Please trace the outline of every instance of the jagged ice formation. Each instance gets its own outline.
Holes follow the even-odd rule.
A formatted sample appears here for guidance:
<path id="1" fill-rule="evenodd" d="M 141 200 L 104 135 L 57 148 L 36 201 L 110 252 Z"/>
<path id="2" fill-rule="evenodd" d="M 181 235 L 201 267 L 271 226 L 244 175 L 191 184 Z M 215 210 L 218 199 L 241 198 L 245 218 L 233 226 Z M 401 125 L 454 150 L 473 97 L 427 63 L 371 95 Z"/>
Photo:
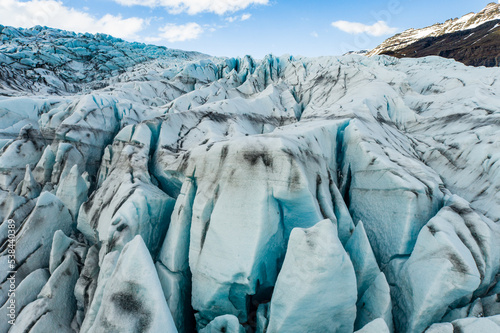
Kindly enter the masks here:
<path id="1" fill-rule="evenodd" d="M 290 57 L 204 59 L 198 54 L 148 56 L 150 48 L 140 46 L 145 58 L 130 63 L 117 73 L 103 68 L 101 87 L 93 90 L 78 89 L 70 70 L 44 67 L 43 77 L 55 77 L 26 87 L 3 80 L 0 101 L 0 237 L 0 313 L 7 314 L 7 218 L 16 221 L 17 319 L 15 327 L 1 321 L 1 332 L 214 332 L 455 332 L 500 331 L 499 280 L 500 256 L 500 68 L 473 68 L 443 58 L 397 59 L 385 56 L 302 58 Z M 84 42 L 99 50 L 103 37 L 71 35 L 72 47 Z M 24 58 L 44 65 L 59 57 L 43 50 Z M 63 37 L 68 33 L 38 27 L 39 34 Z M 106 62 L 123 63 L 127 57 L 116 53 Z"/>

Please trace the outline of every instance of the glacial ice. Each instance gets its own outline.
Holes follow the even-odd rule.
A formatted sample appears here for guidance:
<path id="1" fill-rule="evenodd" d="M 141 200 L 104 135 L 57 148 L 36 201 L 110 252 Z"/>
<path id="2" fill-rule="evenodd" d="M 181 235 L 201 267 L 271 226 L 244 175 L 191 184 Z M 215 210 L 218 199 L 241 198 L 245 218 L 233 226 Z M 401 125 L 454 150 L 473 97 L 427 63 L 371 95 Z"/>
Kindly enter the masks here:
<path id="1" fill-rule="evenodd" d="M 8 287 L 6 290 L 8 272 L 12 270 L 17 271 L 16 276 L 16 282 L 20 282 L 32 272 L 40 268 L 48 268 L 53 237 L 57 230 L 61 230 L 66 234 L 70 234 L 73 229 L 73 222 L 70 213 L 61 201 L 55 196 L 49 192 L 43 192 L 37 199 L 36 205 L 29 216 L 20 226 L 15 238 L 16 250 L 16 261 L 17 265 L 14 269 L 1 269 L 0 278 L 2 282 L 2 288 L 0 294 L 0 300 L 3 305 L 7 297 Z M 5 246 L 0 254 L 0 263 L 3 267 L 7 268 L 8 258 L 8 247 Z"/>
<path id="2" fill-rule="evenodd" d="M 383 319 L 379 318 L 377 319 L 372 321 L 363 327 L 362 329 L 355 331 L 355 333 L 389 333 L 390 331 L 386 323 Z"/>
<path id="3" fill-rule="evenodd" d="M 65 332 L 72 332 L 71 325 L 76 309 L 73 292 L 74 286 L 78 277 L 78 271 L 77 260 L 74 254 L 69 254 L 51 275 L 49 279 L 40 292 L 35 300 L 23 308 L 16 319 L 16 322 L 8 332 L 48 332 L 52 331 Z"/>
<path id="4" fill-rule="evenodd" d="M 447 201 L 444 207 L 426 225 L 420 232 L 413 252 L 407 261 L 402 265 L 394 291 L 399 320 L 400 330 L 405 329 L 420 331 L 444 317 L 451 304 L 456 308 L 472 302 L 475 296 L 487 293 L 489 288 L 496 282 L 495 278 L 500 267 L 500 251 L 499 244 L 495 241 L 500 235 L 499 226 L 487 218 L 473 211 L 465 200 L 456 196 L 451 196 Z"/>
<path id="5" fill-rule="evenodd" d="M 78 228 L 88 239 L 94 241 L 99 240 L 111 251 L 123 248 L 136 235 L 141 235 L 152 252 L 157 253 L 167 229 L 174 202 L 171 198 L 152 183 L 148 168 L 148 161 L 151 143 L 151 132 L 146 124 L 125 126 L 116 136 L 113 144 L 107 148 L 112 160 L 104 159 L 99 172 L 100 187 L 89 200 L 82 205 L 78 217 Z M 80 180 L 81 186 L 85 186 L 84 182 Z M 70 173 L 67 177 L 72 177 Z"/>
<path id="6" fill-rule="evenodd" d="M 17 285 L 16 292 L 16 306 L 20 308 L 24 308 L 29 304 L 36 300 L 37 296 L 47 282 L 50 276 L 49 272 L 45 269 L 41 268 L 30 273 L 22 282 Z M 10 325 L 6 319 L 11 317 L 7 317 L 9 310 L 7 307 L 11 304 L 7 301 L 0 309 L 0 314 L 4 320 L 0 321 L 0 329 L 2 332 L 6 332 L 10 329 Z"/>
<path id="7" fill-rule="evenodd" d="M 94 315 L 87 318 L 82 325 L 82 332 L 158 332 L 177 333 L 176 329 L 166 301 L 161 290 L 161 285 L 156 274 L 155 268 L 147 247 L 139 234 L 123 248 L 110 274 L 108 265 L 108 275 L 103 282 L 105 286 L 99 293 L 94 296 L 91 307 Z M 116 251 L 108 254 L 116 258 Z"/>
<path id="8" fill-rule="evenodd" d="M 200 333 L 221 333 L 225 332 L 230 333 L 245 333 L 244 328 L 240 324 L 237 317 L 233 315 L 224 315 L 216 318 L 212 321 L 204 328 L 200 330 Z"/>
<path id="9" fill-rule="evenodd" d="M 75 34 L 48 28 L 18 29 L 0 26 L 0 64 L 0 88 L 0 313 L 5 310 L 7 296 L 8 218 L 15 221 L 18 310 L 16 326 L 0 326 L 0 331 L 51 332 L 136 332 L 242 332 L 454 332 L 499 331 L 500 257 L 500 138 L 500 68 L 473 68 L 442 58 L 398 59 L 383 56 L 365 57 L 355 56 L 309 58 L 269 55 L 260 61 L 247 57 L 227 59 L 121 41 L 105 35 Z"/>
<path id="10" fill-rule="evenodd" d="M 390 332 L 393 332 L 392 302 L 390 292 L 390 287 L 385 276 L 381 271 L 377 277 L 361 297 L 357 303 L 358 310 L 355 323 L 355 329 L 363 327 L 370 322 L 379 318 L 382 318 L 385 322 Z"/>
<path id="11" fill-rule="evenodd" d="M 354 269 L 349 258 L 336 234 L 336 228 L 330 220 L 324 220 L 307 229 L 295 228 L 291 234 L 283 266 L 278 276 L 270 304 L 269 324 L 266 332 L 274 333 L 279 332 L 352 332 L 356 313 L 356 302 L 357 296 Z"/>
<path id="12" fill-rule="evenodd" d="M 356 274 L 357 290 L 358 295 L 362 296 L 374 281 L 380 273 L 380 270 L 370 244 L 370 242 L 366 234 L 362 221 L 359 221 L 354 231 L 345 246 L 346 251 L 348 252 L 350 257 Z"/>
<path id="13" fill-rule="evenodd" d="M 435 324 L 425 331 L 425 333 L 452 333 L 457 331 L 465 333 L 488 332 L 495 333 L 500 332 L 500 315 L 488 317 L 473 317 L 460 319 L 456 320 L 451 323 Z"/>

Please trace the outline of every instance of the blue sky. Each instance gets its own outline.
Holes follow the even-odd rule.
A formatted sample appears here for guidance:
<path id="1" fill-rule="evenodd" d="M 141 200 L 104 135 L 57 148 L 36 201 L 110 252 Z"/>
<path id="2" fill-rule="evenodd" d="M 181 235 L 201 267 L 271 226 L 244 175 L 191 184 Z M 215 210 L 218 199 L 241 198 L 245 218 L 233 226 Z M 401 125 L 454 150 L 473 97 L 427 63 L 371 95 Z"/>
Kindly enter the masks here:
<path id="1" fill-rule="evenodd" d="M 276 55 L 288 54 L 309 56 L 338 55 L 350 50 L 371 49 L 389 37 L 408 28 L 419 28 L 481 10 L 491 1 L 469 0 L 431 0 L 387 0 L 383 1 L 353 0 L 349 1 L 250 0 L 40 0 L 0 0 L 0 24 L 21 27 L 30 27 L 38 24 L 52 27 L 81 32 L 103 32 L 132 41 L 137 41 L 186 50 L 193 50 L 217 56 L 242 56 L 249 54 L 259 59 L 269 53 Z"/>

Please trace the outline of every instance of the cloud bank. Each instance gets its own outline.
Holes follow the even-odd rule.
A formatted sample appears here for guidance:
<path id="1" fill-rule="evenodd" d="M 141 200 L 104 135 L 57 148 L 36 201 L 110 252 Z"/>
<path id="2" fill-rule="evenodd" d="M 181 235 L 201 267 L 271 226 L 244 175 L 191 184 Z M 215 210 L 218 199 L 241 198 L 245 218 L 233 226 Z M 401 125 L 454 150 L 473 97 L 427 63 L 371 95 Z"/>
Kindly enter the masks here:
<path id="1" fill-rule="evenodd" d="M 246 8 L 252 5 L 264 5 L 268 4 L 269 0 L 112 0 L 120 5 L 131 6 L 136 5 L 150 7 L 164 7 L 172 14 L 178 14 L 184 12 L 193 15 L 204 12 L 209 12 L 221 15 L 230 12 L 235 12 Z"/>
<path id="2" fill-rule="evenodd" d="M 396 33 L 398 30 L 397 28 L 391 27 L 384 21 L 378 21 L 372 25 L 368 25 L 361 23 L 356 22 L 352 22 L 340 20 L 331 23 L 332 26 L 337 28 L 347 33 L 354 34 L 360 34 L 365 33 L 369 35 L 377 37 Z"/>

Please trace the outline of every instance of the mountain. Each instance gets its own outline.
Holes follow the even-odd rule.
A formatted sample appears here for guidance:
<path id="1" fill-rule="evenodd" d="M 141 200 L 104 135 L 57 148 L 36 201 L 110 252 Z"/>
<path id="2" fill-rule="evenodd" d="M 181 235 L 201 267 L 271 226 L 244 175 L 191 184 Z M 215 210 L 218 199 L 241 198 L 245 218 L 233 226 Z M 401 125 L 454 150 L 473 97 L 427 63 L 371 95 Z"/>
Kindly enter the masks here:
<path id="1" fill-rule="evenodd" d="M 500 29 L 500 4 L 491 3 L 478 13 L 470 13 L 460 18 L 449 20 L 443 23 L 420 29 L 409 29 L 388 39 L 371 51 L 367 55 L 385 54 L 398 57 L 420 57 L 434 55 L 455 59 L 468 65 L 479 66 L 498 66 L 500 51 L 499 33 Z"/>
<path id="2" fill-rule="evenodd" d="M 447 58 L 452 58 L 467 65 L 476 66 L 496 67 L 500 66 L 500 20 L 494 20 L 483 24 L 475 28 L 442 35 L 438 37 L 426 37 L 403 48 L 393 51 L 384 51 L 383 54 L 400 58 L 403 57 L 422 57 L 436 55 Z"/>
<path id="3" fill-rule="evenodd" d="M 363 56 L 367 54 L 370 51 L 366 50 L 362 50 L 358 51 L 351 51 L 347 52 L 344 54 L 343 54 L 344 56 L 349 55 L 363 55 Z"/>
<path id="4" fill-rule="evenodd" d="M 216 58 L 186 52 L 122 42 L 115 54 L 103 35 L 77 35 L 38 26 L 32 32 L 6 27 L 2 45 L 21 45 L 15 49 L 9 46 L 9 59 L 27 59 L 3 68 L 16 73 L 17 85 L 4 75 L 0 92 L 0 311 L 0 332 L 360 332 L 495 332 L 500 330 L 500 195 L 500 68 L 475 68 L 444 58 L 401 59 L 385 56 L 358 56 L 307 58 L 265 56 L 261 61 L 250 58 Z M 30 39 L 32 34 L 46 36 L 38 54 Z M 100 56 L 81 60 L 78 44 Z M 66 47 L 64 65 L 52 65 Z"/>

